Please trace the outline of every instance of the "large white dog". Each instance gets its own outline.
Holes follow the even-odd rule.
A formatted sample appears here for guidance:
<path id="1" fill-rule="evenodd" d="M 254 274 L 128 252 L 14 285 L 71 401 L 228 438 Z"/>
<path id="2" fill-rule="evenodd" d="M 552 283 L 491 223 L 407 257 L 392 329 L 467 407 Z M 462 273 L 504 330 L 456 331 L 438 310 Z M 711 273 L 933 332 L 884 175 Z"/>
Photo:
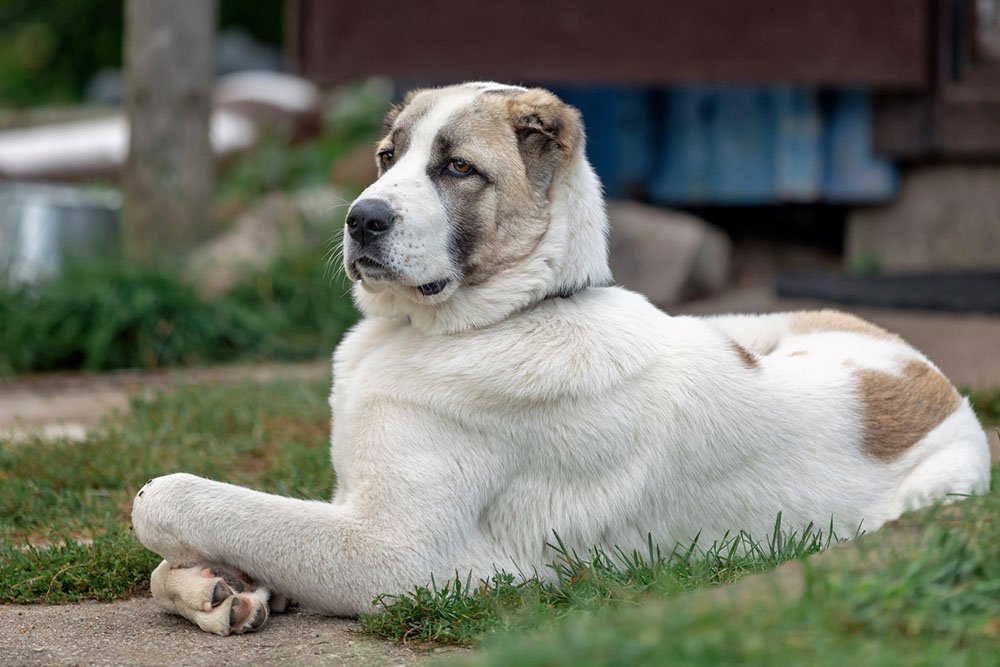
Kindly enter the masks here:
<path id="1" fill-rule="evenodd" d="M 927 358 L 896 336 L 850 315 L 830 311 L 708 318 L 670 317 L 636 294 L 613 285 L 607 262 L 607 223 L 600 185 L 584 155 L 584 133 L 578 112 L 544 90 L 476 83 L 416 92 L 389 114 L 377 157 L 381 176 L 353 203 L 346 220 L 344 262 L 365 319 L 345 337 L 334 355 L 332 454 L 338 488 L 331 503 L 280 497 L 179 473 L 152 480 L 138 492 L 131 516 L 138 539 L 165 559 L 152 576 L 152 593 L 165 607 L 218 634 L 259 629 L 278 599 L 290 598 L 333 615 L 354 615 L 372 608 L 373 597 L 467 574 L 486 578 L 497 570 L 546 573 L 553 531 L 571 548 L 642 548 L 649 534 L 661 545 L 714 540 L 733 530 L 769 534 L 779 511 L 788 530 L 831 523 L 842 537 L 876 528 L 911 508 L 954 494 L 980 493 L 988 486 L 989 458 L 985 435 L 969 406 Z"/>

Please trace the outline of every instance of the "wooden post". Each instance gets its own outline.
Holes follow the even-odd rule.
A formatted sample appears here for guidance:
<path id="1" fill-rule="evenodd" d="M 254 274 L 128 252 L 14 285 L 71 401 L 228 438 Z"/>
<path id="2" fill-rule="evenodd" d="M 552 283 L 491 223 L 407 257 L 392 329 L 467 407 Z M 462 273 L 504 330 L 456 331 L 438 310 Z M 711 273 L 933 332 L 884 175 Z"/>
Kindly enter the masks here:
<path id="1" fill-rule="evenodd" d="M 125 17 L 126 108 L 130 131 L 129 152 L 122 180 L 124 203 L 124 234 L 126 255 L 135 260 L 169 260 L 177 258 L 210 234 L 210 215 L 214 186 L 214 162 L 209 135 L 214 73 L 214 38 L 216 27 L 216 4 L 214 0 L 126 0 Z"/>

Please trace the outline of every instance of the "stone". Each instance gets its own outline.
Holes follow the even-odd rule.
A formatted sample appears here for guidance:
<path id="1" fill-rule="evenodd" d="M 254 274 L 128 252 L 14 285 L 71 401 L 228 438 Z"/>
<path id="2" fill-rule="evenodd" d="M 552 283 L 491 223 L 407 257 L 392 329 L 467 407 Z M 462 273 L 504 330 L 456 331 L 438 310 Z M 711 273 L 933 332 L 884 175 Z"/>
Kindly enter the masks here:
<path id="1" fill-rule="evenodd" d="M 731 244 L 726 235 L 693 215 L 626 201 L 610 201 L 608 207 L 611 229 L 611 268 L 616 281 L 628 288 L 643 294 L 656 306 L 669 306 L 691 299 L 715 294 L 726 286 L 729 280 Z"/>
<path id="2" fill-rule="evenodd" d="M 317 187 L 299 191 L 290 195 L 276 192 L 269 194 L 258 200 L 237 217 L 229 227 L 193 251 L 188 257 L 188 265 L 200 293 L 209 298 L 220 296 L 248 278 L 254 273 L 265 269 L 282 255 L 315 244 L 322 244 L 330 240 L 342 223 L 347 200 L 342 196 L 341 191 L 331 187 Z"/>
<path id="3" fill-rule="evenodd" d="M 848 266 L 875 269 L 884 272 L 923 271 L 972 271 L 1000 269 L 1000 167 L 986 164 L 968 165 L 950 164 L 914 167 L 905 174 L 899 198 L 888 206 L 857 209 L 851 213 L 848 223 L 846 250 Z"/>

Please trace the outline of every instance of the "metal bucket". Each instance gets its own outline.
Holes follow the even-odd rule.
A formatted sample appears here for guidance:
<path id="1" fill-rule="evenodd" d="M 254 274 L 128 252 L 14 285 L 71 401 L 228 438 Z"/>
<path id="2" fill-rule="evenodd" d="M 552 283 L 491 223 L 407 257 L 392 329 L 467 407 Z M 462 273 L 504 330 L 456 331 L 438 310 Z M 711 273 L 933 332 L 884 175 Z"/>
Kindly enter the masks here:
<path id="1" fill-rule="evenodd" d="M 121 198 L 115 191 L 28 184 L 0 184 L 0 281 L 12 285 L 38 282 L 58 275 L 71 263 L 99 260 L 114 256 L 119 247 Z"/>

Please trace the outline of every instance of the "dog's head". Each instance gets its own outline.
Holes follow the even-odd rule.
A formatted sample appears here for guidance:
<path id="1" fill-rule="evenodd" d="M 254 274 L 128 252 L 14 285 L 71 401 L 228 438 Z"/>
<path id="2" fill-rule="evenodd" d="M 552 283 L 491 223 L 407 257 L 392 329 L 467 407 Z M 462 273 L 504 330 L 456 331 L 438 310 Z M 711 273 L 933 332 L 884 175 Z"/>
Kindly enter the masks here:
<path id="1" fill-rule="evenodd" d="M 572 293 L 584 287 L 608 282 L 606 218 L 599 184 L 584 155 L 584 131 L 578 111 L 545 90 L 477 83 L 413 92 L 385 117 L 385 135 L 375 150 L 380 177 L 353 202 L 345 221 L 344 260 L 348 276 L 356 282 L 355 296 L 360 308 L 369 315 L 408 316 L 416 327 L 432 332 L 452 332 L 490 324 L 551 295 Z"/>

